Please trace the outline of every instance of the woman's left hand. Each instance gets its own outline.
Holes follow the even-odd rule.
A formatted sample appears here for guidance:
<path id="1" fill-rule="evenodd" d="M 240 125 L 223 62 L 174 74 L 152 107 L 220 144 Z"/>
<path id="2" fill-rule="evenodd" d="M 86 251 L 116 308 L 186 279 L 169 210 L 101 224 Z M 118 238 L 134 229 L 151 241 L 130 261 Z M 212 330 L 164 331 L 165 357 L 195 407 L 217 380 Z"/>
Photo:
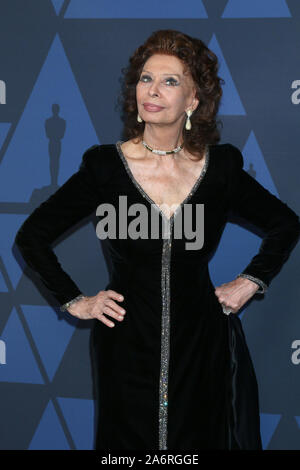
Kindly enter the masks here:
<path id="1" fill-rule="evenodd" d="M 227 283 L 222 284 L 215 288 L 215 293 L 221 305 L 228 309 L 233 313 L 237 313 L 240 309 L 255 293 L 259 288 L 257 284 L 250 280 L 246 278 L 239 277 Z"/>

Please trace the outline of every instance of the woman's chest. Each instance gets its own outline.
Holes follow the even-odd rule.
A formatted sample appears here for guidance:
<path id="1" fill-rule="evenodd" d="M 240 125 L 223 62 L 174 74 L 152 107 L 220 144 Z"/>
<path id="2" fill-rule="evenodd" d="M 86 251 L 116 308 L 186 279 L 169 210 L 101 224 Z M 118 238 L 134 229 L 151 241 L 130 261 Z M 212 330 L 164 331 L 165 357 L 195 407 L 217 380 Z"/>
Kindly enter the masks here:
<path id="1" fill-rule="evenodd" d="M 151 180 L 140 179 L 139 181 L 120 175 L 117 178 L 112 178 L 109 183 L 104 189 L 102 193 L 102 200 L 106 208 L 111 208 L 111 213 L 119 220 L 125 220 L 125 215 L 127 223 L 137 217 L 145 218 L 147 219 L 156 216 L 160 216 L 163 220 L 167 221 L 171 218 L 172 214 L 177 216 L 181 213 L 185 216 L 185 220 L 189 218 L 194 220 L 196 214 L 204 214 L 204 224 L 206 221 L 207 227 L 220 223 L 222 224 L 227 215 L 229 209 L 229 201 L 228 184 L 225 178 L 221 177 L 211 178 L 204 177 L 192 182 L 192 187 L 185 184 L 183 188 L 176 190 L 173 183 L 169 180 L 170 187 L 163 182 L 152 187 Z"/>

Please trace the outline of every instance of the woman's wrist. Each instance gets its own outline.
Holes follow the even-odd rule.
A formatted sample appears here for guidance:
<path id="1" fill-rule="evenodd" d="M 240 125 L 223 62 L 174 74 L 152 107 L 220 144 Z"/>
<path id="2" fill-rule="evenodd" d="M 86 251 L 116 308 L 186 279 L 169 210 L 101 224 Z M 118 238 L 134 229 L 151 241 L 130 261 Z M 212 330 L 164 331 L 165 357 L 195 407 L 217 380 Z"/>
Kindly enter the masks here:
<path id="1" fill-rule="evenodd" d="M 258 286 L 258 287 L 255 291 L 256 293 L 263 294 L 267 291 L 268 287 L 262 280 L 258 278 L 248 274 L 244 273 L 241 273 L 237 275 L 236 278 L 244 278 L 250 281 Z"/>
<path id="2" fill-rule="evenodd" d="M 62 311 L 66 311 L 70 306 L 82 299 L 86 297 L 82 294 L 79 295 L 73 299 L 72 299 L 64 304 L 60 306 L 60 310 Z"/>

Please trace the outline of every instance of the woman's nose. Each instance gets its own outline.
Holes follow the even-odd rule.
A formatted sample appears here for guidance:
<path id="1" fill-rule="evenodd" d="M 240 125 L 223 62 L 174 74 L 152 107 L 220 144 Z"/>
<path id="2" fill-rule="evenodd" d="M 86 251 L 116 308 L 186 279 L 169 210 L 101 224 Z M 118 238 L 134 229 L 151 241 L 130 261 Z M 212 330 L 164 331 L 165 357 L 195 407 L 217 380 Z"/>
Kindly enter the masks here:
<path id="1" fill-rule="evenodd" d="M 152 82 L 151 86 L 149 88 L 149 93 L 151 96 L 156 95 L 160 94 L 159 93 L 158 84 L 154 82 Z"/>

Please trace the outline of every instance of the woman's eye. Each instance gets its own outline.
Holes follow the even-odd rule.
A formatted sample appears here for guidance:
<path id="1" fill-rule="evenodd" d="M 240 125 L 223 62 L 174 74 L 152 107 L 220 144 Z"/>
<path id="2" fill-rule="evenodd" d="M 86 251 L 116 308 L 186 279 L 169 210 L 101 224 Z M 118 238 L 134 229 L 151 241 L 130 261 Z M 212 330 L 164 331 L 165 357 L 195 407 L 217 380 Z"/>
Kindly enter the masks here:
<path id="1" fill-rule="evenodd" d="M 168 85 L 169 82 L 172 86 L 176 86 L 179 85 L 179 82 L 175 79 L 172 77 L 170 77 L 165 80 L 165 81 Z M 140 81 L 147 83 L 149 78 L 151 81 L 151 77 L 146 75 L 142 75 L 140 78 Z"/>
<path id="2" fill-rule="evenodd" d="M 166 82 L 170 82 L 173 86 L 175 86 L 179 84 L 178 81 L 173 78 L 169 77 L 171 78 L 167 78 L 166 81 Z"/>
<path id="3" fill-rule="evenodd" d="M 142 75 L 144 76 L 141 76 L 140 80 L 143 81 L 144 81 L 144 79 L 150 78 L 150 77 L 146 75 Z"/>

